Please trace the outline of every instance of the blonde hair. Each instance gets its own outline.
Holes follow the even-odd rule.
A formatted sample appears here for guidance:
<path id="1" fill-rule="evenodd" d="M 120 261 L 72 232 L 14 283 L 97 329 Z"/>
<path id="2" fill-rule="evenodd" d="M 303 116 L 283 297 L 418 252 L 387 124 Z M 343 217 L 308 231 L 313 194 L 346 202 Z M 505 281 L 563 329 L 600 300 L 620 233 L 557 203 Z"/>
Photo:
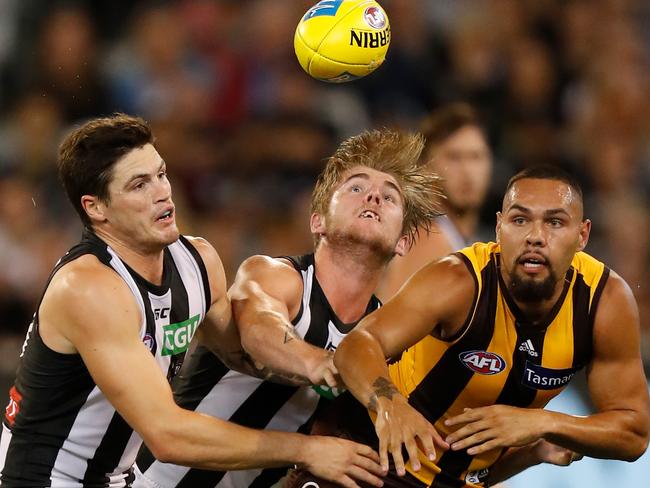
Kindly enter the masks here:
<path id="1" fill-rule="evenodd" d="M 439 185 L 439 177 L 425 166 L 418 166 L 418 161 L 424 146 L 424 140 L 421 134 L 404 133 L 389 129 L 366 131 L 345 140 L 328 160 L 324 169 L 319 176 L 312 194 L 311 212 L 326 216 L 331 198 L 346 171 L 357 166 L 363 166 L 389 174 L 394 177 L 402 193 L 404 217 L 403 221 L 402 234 L 407 236 L 411 247 L 417 238 L 419 229 L 429 231 L 431 222 L 436 217 L 442 214 L 438 204 L 439 200 L 443 198 Z M 314 236 L 316 245 L 321 236 Z"/>

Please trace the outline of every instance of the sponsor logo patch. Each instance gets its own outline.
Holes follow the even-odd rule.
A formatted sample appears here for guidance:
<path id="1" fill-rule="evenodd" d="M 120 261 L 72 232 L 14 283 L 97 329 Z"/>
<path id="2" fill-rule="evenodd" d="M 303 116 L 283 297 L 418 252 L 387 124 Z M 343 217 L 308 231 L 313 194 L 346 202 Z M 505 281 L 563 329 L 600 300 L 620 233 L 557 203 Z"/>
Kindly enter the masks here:
<path id="1" fill-rule="evenodd" d="M 322 0 L 307 11 L 303 19 L 304 20 L 319 16 L 335 16 L 343 0 Z"/>
<path id="2" fill-rule="evenodd" d="M 152 335 L 147 333 L 143 338 L 143 342 L 146 347 L 151 351 L 153 352 L 153 351 L 155 347 L 155 339 Z"/>
<path id="3" fill-rule="evenodd" d="M 506 365 L 505 360 L 495 353 L 485 351 L 475 350 L 461 353 L 458 357 L 467 368 L 476 373 L 486 375 L 491 375 L 499 373 L 505 369 Z"/>
<path id="4" fill-rule="evenodd" d="M 367 24 L 371 27 L 378 29 L 383 29 L 386 24 L 386 18 L 382 10 L 375 6 L 370 6 L 365 9 L 364 14 L 364 19 Z"/>
<path id="5" fill-rule="evenodd" d="M 487 479 L 489 472 L 488 468 L 484 468 L 484 469 L 473 471 L 468 472 L 464 480 L 469 483 L 474 483 L 478 484 Z"/>
<path id="6" fill-rule="evenodd" d="M 166 325 L 163 326 L 163 347 L 161 353 L 162 356 L 174 355 L 182 353 L 186 351 L 197 327 L 199 322 L 200 315 L 198 314 L 182 322 Z"/>
<path id="7" fill-rule="evenodd" d="M 549 390 L 561 388 L 568 384 L 578 370 L 578 368 L 557 369 L 547 368 L 535 364 L 529 361 L 526 361 L 522 380 L 522 384 L 532 389 L 541 390 Z"/>
<path id="8" fill-rule="evenodd" d="M 531 340 L 529 339 L 524 342 L 520 344 L 518 350 L 522 352 L 527 352 L 530 356 L 534 357 L 538 357 L 538 352 L 536 351 L 535 350 Z"/>

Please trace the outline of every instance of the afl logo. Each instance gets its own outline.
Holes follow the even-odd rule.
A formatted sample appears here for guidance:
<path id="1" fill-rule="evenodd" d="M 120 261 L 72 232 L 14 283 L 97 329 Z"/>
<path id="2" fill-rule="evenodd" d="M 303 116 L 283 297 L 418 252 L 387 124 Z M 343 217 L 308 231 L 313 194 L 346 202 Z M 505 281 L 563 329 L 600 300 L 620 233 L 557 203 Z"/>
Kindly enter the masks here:
<path id="1" fill-rule="evenodd" d="M 495 353 L 475 350 L 476 351 L 468 351 L 460 354 L 459 357 L 462 363 L 473 372 L 485 375 L 491 375 L 499 373 L 505 369 L 506 365 L 505 360 Z"/>
<path id="2" fill-rule="evenodd" d="M 379 8 L 374 6 L 370 6 L 365 9 L 364 14 L 364 19 L 367 24 L 372 27 L 376 29 L 383 29 L 386 24 L 386 18 L 384 12 Z"/>
<path id="3" fill-rule="evenodd" d="M 143 342 L 146 347 L 151 351 L 153 351 L 155 347 L 155 340 L 153 336 L 147 333 L 143 338 Z"/>

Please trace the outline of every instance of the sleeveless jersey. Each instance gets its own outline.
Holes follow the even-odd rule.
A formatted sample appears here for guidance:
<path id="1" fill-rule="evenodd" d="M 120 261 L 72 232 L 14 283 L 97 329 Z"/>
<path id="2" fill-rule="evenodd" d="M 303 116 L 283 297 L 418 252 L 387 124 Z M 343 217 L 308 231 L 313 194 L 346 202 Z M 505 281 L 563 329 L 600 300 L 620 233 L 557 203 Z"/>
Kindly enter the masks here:
<path id="1" fill-rule="evenodd" d="M 291 432 L 305 432 L 323 394 L 316 393 L 317 387 L 283 385 L 253 377 L 228 369 L 217 357 L 204 347 L 198 346 L 195 352 L 189 356 L 183 369 L 174 382 L 174 390 L 177 403 L 182 407 L 234 422 L 252 428 L 277 430 Z M 276 469 L 261 469 L 221 472 L 196 469 L 155 461 L 145 445 L 137 459 L 135 488 L 149 487 L 164 488 L 226 487 L 233 488 L 255 487 L 266 488 L 272 485 L 286 473 L 286 468 Z M 333 311 L 315 276 L 314 255 L 287 258 L 301 275 L 303 282 L 303 293 L 300 310 L 292 321 L 295 332 L 305 341 L 320 348 L 335 350 L 339 343 L 356 324 L 343 324 Z M 373 296 L 368 304 L 366 314 L 379 307 L 379 300 Z"/>
<path id="2" fill-rule="evenodd" d="M 24 486 L 45 487 L 126 487 L 133 479 L 133 465 L 142 440 L 116 411 L 94 382 L 79 354 L 62 354 L 49 349 L 40 336 L 37 308 L 24 345 L 15 383 L 10 392 L 10 403 L 6 410 L 0 447 L 0 487 Z M 72 248 L 59 260 L 48 280 L 46 289 L 56 272 L 66 264 L 86 254 L 92 254 L 103 264 L 113 269 L 127 284 L 141 312 L 140 336 L 155 358 L 162 371 L 171 379 L 179 369 L 193 333 L 203 319 L 211 301 L 206 268 L 197 250 L 183 236 L 164 250 L 164 267 L 162 284 L 157 286 L 148 282 L 134 271 L 105 243 L 89 230 L 85 230 L 81 242 Z M 120 368 L 119 353 L 112 367 Z M 71 305 L 84 308 L 83 302 Z"/>
<path id="3" fill-rule="evenodd" d="M 448 418 L 462 413 L 463 409 L 499 404 L 528 408 L 542 408 L 566 386 L 577 371 L 589 362 L 592 354 L 592 329 L 596 308 L 609 273 L 605 265 L 582 251 L 576 254 L 566 275 L 561 296 L 546 318 L 534 326 L 528 321 L 509 294 L 500 274 L 500 247 L 493 243 L 477 243 L 456 253 L 466 264 L 475 281 L 476 290 L 472 312 L 466 324 L 456 336 L 447 341 L 428 336 L 404 352 L 403 357 L 389 368 L 391 378 L 408 401 L 434 425 L 443 438 L 451 432 L 443 423 Z M 422 470 L 411 474 L 432 486 L 480 486 L 487 476 L 489 467 L 502 455 L 502 450 L 495 450 L 472 457 L 465 450 L 455 451 L 438 451 L 436 462 L 432 463 L 421 453 Z"/>

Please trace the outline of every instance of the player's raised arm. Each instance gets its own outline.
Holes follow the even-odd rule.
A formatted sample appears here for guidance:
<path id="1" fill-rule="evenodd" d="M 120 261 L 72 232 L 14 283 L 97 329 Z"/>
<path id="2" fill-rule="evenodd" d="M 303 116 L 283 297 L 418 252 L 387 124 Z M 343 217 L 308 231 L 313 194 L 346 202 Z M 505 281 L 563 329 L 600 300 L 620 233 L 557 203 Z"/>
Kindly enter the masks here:
<path id="1" fill-rule="evenodd" d="M 388 463 L 387 452 L 391 452 L 399 474 L 404 474 L 404 464 L 401 453 L 402 445 L 406 446 L 414 469 L 418 469 L 416 438 L 421 442 L 427 454 L 433 458 L 435 451 L 434 444 L 444 449 L 448 446 L 425 418 L 409 405 L 390 379 L 385 359 L 397 355 L 430 333 L 443 338 L 452 336 L 462 327 L 472 310 L 472 297 L 475 293 L 473 280 L 464 264 L 456 257 L 452 256 L 430 264 L 414 275 L 391 301 L 364 319 L 350 335 L 341 343 L 335 355 L 335 363 L 347 388 L 368 408 L 377 414 L 375 426 L 379 440 L 382 465 L 387 468 Z"/>
<path id="2" fill-rule="evenodd" d="M 243 348 L 250 357 L 257 370 L 257 375 L 264 378 L 294 384 L 326 384 L 333 387 L 337 384 L 331 352 L 307 343 L 296 333 L 290 318 L 297 315 L 300 309 L 303 290 L 303 282 L 298 272 L 287 261 L 263 256 L 254 256 L 243 262 L 239 269 L 234 283 L 229 292 L 232 302 L 234 318 L 240 334 Z"/>

